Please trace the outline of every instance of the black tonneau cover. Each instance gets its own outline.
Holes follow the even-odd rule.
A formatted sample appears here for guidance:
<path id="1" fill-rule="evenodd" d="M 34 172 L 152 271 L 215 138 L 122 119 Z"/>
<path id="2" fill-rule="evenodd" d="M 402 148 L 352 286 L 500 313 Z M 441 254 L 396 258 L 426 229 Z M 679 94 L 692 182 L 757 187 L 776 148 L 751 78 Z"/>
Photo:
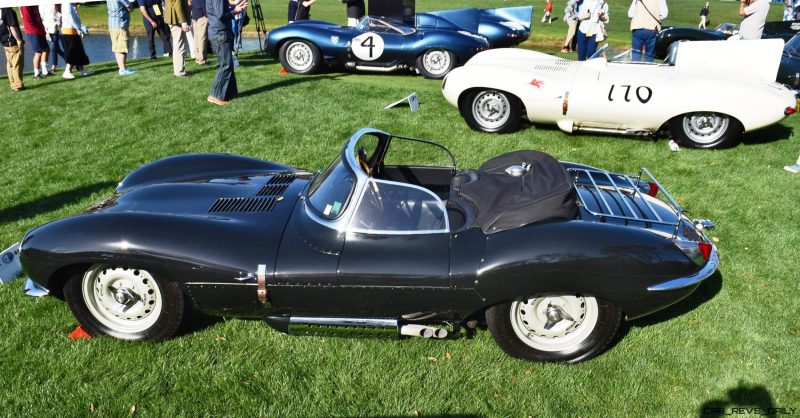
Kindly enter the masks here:
<path id="1" fill-rule="evenodd" d="M 574 185 L 568 172 L 550 155 L 537 151 L 516 151 L 499 156 L 484 163 L 477 171 L 477 180 L 461 185 L 459 196 L 472 204 L 476 211 L 475 224 L 481 227 L 484 233 L 494 233 L 534 223 L 563 219 L 573 219 L 577 216 L 578 210 Z M 510 175 L 506 170 L 510 167 L 516 166 L 520 167 L 524 164 L 529 166 L 528 171 L 519 176 Z"/>

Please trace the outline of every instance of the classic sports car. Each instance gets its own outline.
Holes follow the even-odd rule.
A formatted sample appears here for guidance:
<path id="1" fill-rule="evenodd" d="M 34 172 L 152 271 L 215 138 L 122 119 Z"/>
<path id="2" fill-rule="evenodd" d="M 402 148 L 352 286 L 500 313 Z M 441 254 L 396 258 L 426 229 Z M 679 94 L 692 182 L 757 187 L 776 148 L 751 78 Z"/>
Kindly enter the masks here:
<path id="1" fill-rule="evenodd" d="M 491 48 L 509 47 L 516 46 L 528 39 L 530 33 L 532 17 L 532 6 L 521 6 L 519 7 L 511 7 L 487 9 L 479 9 L 479 24 L 477 33 L 485 37 L 489 42 Z M 426 13 L 443 17 L 452 21 L 458 21 L 457 15 L 464 13 L 469 20 L 474 9 L 457 9 L 459 10 L 436 11 Z"/>
<path id="2" fill-rule="evenodd" d="M 784 46 L 780 64 L 776 81 L 783 84 L 796 91 L 800 90 L 800 35 L 796 35 L 787 42 Z"/>
<path id="3" fill-rule="evenodd" d="M 470 127 L 476 130 L 502 133 L 517 130 L 523 114 L 533 123 L 555 124 L 565 132 L 580 131 L 637 135 L 651 135 L 667 131 L 685 145 L 701 148 L 714 148 L 733 144 L 742 133 L 777 123 L 795 111 L 795 98 L 792 91 L 774 82 L 784 41 L 774 39 L 730 42 L 683 42 L 675 44 L 668 60 L 661 64 L 619 60 L 621 56 L 630 57 L 630 53 L 606 57 L 607 44 L 590 59 L 583 62 L 570 61 L 547 54 L 522 49 L 501 49 L 482 52 L 448 75 L 441 86 L 447 101 L 457 107 Z"/>
<path id="4" fill-rule="evenodd" d="M 290 334 L 328 334 L 445 337 L 487 326 L 499 346 L 510 355 L 530 360 L 578 362 L 602 353 L 616 334 L 622 318 L 633 319 L 657 311 L 686 297 L 718 269 L 718 252 L 702 233 L 711 221 L 690 221 L 676 202 L 644 168 L 638 175 L 621 175 L 574 163 L 561 163 L 538 151 L 518 151 L 488 161 L 477 170 L 458 170 L 449 150 L 432 142 L 363 129 L 354 134 L 325 170 L 313 173 L 270 162 L 223 154 L 192 154 L 162 159 L 135 170 L 120 183 L 116 194 L 88 208 L 84 214 L 52 222 L 26 233 L 19 252 L 25 273 L 54 296 L 65 300 L 86 331 L 128 340 L 162 340 L 174 334 L 189 306 L 211 314 L 265 319 L 272 327 Z"/>
<path id="5" fill-rule="evenodd" d="M 729 23 L 722 23 L 713 30 L 702 29 L 690 27 L 678 27 L 672 26 L 664 27 L 658 34 L 656 38 L 656 45 L 654 51 L 654 56 L 659 59 L 664 59 L 667 55 L 672 44 L 681 41 L 708 41 L 725 40 L 738 33 L 738 25 Z M 766 22 L 764 28 L 762 35 L 762 39 L 774 39 L 778 38 L 787 41 L 800 31 L 800 22 L 794 21 L 774 21 L 772 22 Z"/>
<path id="6" fill-rule="evenodd" d="M 475 54 L 490 47 L 486 38 L 478 34 L 480 9 L 467 9 L 453 15 L 442 12 L 438 14 L 419 13 L 411 17 L 411 24 L 401 18 L 388 18 L 366 15 L 356 27 L 348 27 L 321 21 L 297 21 L 270 31 L 265 50 L 274 57 L 278 58 L 287 71 L 299 74 L 311 74 L 317 71 L 322 63 L 337 64 L 353 70 L 387 72 L 403 69 L 415 70 L 427 78 L 441 79 L 452 69 L 465 62 Z"/>

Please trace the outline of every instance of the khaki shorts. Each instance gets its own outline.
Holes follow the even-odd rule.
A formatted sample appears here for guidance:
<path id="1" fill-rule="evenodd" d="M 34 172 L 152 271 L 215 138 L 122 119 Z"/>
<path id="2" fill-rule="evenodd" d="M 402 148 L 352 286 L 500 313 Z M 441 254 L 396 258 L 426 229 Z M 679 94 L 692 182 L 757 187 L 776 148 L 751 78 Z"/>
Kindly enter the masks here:
<path id="1" fill-rule="evenodd" d="M 123 29 L 110 29 L 109 32 L 111 38 L 112 44 L 112 51 L 115 53 L 128 53 L 128 43 L 129 33 L 127 28 Z"/>

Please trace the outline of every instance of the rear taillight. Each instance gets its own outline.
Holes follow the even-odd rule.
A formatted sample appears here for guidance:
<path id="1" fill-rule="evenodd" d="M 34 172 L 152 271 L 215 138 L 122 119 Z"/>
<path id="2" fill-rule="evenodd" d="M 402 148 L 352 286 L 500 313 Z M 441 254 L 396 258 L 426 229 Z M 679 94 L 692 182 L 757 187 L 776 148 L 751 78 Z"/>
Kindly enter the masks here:
<path id="1" fill-rule="evenodd" d="M 673 241 L 677 247 L 679 247 L 684 254 L 698 265 L 704 265 L 709 260 L 713 248 L 712 244 L 705 242 L 699 242 L 675 239 Z"/>
<path id="2" fill-rule="evenodd" d="M 795 113 L 796 111 L 797 110 L 793 107 L 786 107 L 784 111 L 785 116 L 789 116 Z"/>
<path id="3" fill-rule="evenodd" d="M 710 243 L 704 242 L 698 242 L 697 246 L 705 261 L 709 260 L 712 249 L 712 245 Z"/>
<path id="4" fill-rule="evenodd" d="M 658 186 L 655 182 L 647 182 L 649 188 L 648 193 L 649 196 L 654 197 L 658 194 L 659 191 Z"/>

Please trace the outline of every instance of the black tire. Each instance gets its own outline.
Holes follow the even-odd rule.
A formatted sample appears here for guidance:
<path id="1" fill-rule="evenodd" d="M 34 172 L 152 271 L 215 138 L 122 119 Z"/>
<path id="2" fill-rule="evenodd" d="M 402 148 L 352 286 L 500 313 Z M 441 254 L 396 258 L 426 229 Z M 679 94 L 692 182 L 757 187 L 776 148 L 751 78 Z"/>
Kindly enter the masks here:
<path id="1" fill-rule="evenodd" d="M 531 361 L 576 363 L 590 359 L 600 354 L 610 345 L 617 333 L 621 322 L 622 314 L 621 310 L 613 304 L 598 298 L 582 295 L 541 295 L 496 305 L 488 309 L 486 313 L 487 326 L 494 340 L 502 350 L 512 357 Z M 537 327 L 525 328 L 529 333 L 526 337 L 521 337 L 512 324 L 514 313 L 518 311 L 516 306 L 521 306 L 523 314 L 525 308 L 532 305 L 525 305 L 532 300 L 551 298 L 574 298 L 579 301 L 578 296 L 586 302 L 592 300 L 596 309 L 585 317 L 580 317 L 581 323 L 575 326 L 575 321 L 563 320 L 565 325 L 574 326 L 570 332 L 568 328 L 560 331 L 555 327 L 551 328 L 555 332 L 567 332 L 560 337 L 530 336 Z M 534 346 L 538 342 L 553 341 L 554 345 L 545 350 Z M 591 315 L 594 319 L 590 325 L 585 323 Z M 524 326 L 531 326 L 526 322 Z M 520 318 L 529 318 L 527 315 Z M 558 338 L 563 338 L 560 343 Z"/>
<path id="2" fill-rule="evenodd" d="M 684 145 L 695 148 L 722 148 L 733 145 L 740 137 L 743 132 L 743 125 L 733 117 L 723 114 L 711 112 L 692 112 L 672 118 L 669 123 L 672 136 Z"/>
<path id="3" fill-rule="evenodd" d="M 522 112 L 522 105 L 520 99 L 509 93 L 499 90 L 482 88 L 471 90 L 463 94 L 459 102 L 459 111 L 472 130 L 494 133 L 508 133 L 516 131 L 521 124 Z M 496 116 L 491 113 L 492 108 L 500 113 Z"/>
<path id="4" fill-rule="evenodd" d="M 316 73 L 320 66 L 321 62 L 321 55 L 318 47 L 314 44 L 308 41 L 302 40 L 289 40 L 282 45 L 279 50 L 279 59 L 284 69 L 291 73 L 300 74 L 311 74 Z"/>
<path id="5" fill-rule="evenodd" d="M 457 57 L 453 52 L 443 49 L 435 48 L 426 51 L 418 57 L 416 61 L 418 70 L 425 78 L 432 79 L 443 79 L 457 64 Z"/>
<path id="6" fill-rule="evenodd" d="M 73 314 L 86 331 L 93 335 L 105 335 L 124 340 L 162 341 L 174 335 L 182 323 L 185 312 L 184 295 L 175 283 L 159 279 L 144 270 L 111 265 L 95 264 L 83 272 L 79 272 L 68 279 L 63 288 L 65 298 Z M 119 292 L 123 286 L 127 290 L 131 303 L 127 310 L 115 310 L 105 309 L 110 305 L 101 303 L 100 289 L 115 289 Z M 131 318 L 119 318 L 123 315 L 131 315 Z M 138 320 L 132 315 L 142 314 Z M 109 301 L 114 298 L 109 291 Z M 88 287 L 91 291 L 85 292 Z"/>

